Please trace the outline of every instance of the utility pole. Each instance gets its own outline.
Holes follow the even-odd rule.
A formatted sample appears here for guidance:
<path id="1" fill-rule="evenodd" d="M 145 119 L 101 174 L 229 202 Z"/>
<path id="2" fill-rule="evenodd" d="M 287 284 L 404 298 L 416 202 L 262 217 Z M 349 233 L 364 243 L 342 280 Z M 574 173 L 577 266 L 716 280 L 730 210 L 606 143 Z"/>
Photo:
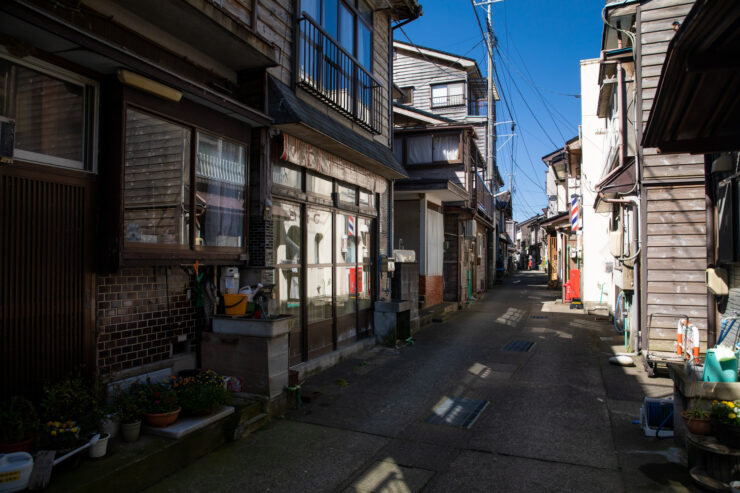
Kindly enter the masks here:
<path id="1" fill-rule="evenodd" d="M 504 0 L 482 0 L 474 3 L 476 7 L 486 7 L 487 16 L 486 37 L 487 49 L 488 53 L 487 60 L 487 121 L 486 144 L 487 155 L 486 158 L 486 167 L 487 175 L 490 180 L 490 187 L 493 193 L 497 192 L 496 181 L 494 172 L 496 146 L 494 114 L 495 103 L 494 96 L 494 60 L 493 56 L 496 40 L 492 24 L 492 14 L 491 5 Z"/>

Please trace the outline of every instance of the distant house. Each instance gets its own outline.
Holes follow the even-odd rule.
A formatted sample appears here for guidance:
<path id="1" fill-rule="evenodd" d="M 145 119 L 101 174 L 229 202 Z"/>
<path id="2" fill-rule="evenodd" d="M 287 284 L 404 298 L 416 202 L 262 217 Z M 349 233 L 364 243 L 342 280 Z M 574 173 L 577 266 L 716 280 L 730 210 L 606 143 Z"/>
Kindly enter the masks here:
<path id="1" fill-rule="evenodd" d="M 466 303 L 493 284 L 498 246 L 493 195 L 489 185 L 492 179 L 495 187 L 503 185 L 495 167 L 489 177 L 485 157 L 486 113 L 481 105 L 486 96 L 479 70 L 474 60 L 430 49 L 394 42 L 394 81 L 399 93 L 394 105 L 394 152 L 410 177 L 395 183 L 395 246 L 417 250 L 420 263 L 420 298 L 425 306 L 431 306 L 446 301 Z"/>

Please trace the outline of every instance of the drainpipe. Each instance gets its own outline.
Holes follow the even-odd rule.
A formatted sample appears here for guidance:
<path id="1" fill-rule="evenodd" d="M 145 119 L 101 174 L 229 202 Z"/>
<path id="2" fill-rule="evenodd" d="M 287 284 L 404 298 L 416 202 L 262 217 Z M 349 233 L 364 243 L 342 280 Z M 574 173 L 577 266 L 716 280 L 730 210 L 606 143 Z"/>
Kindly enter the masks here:
<path id="1" fill-rule="evenodd" d="M 636 264 L 633 268 L 634 272 L 635 300 L 639 300 L 640 293 L 639 274 L 639 261 L 638 259 L 641 252 L 641 245 L 639 224 L 640 220 L 640 201 L 638 197 L 627 197 L 620 199 L 611 199 L 604 197 L 603 192 L 599 192 L 600 199 L 606 203 L 635 206 L 636 218 L 634 222 L 635 226 L 635 234 L 637 246 L 635 254 L 628 257 L 621 257 L 617 259 L 621 262 L 637 260 Z M 636 342 L 636 351 L 632 353 L 618 353 L 615 358 L 622 356 L 635 356 L 641 353 L 639 335 L 641 331 L 638 328 L 638 336 Z M 632 304 L 637 307 L 637 311 L 636 315 L 637 325 L 639 328 L 640 317 L 640 313 L 639 309 L 640 305 L 639 301 Z"/>

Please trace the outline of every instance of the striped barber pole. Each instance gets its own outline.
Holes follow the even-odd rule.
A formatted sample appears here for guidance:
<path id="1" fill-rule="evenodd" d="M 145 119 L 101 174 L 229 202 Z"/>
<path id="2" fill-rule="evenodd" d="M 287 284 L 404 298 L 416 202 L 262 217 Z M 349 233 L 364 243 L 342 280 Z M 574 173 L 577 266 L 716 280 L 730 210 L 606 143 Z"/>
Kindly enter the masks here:
<path id="1" fill-rule="evenodd" d="M 572 199 L 570 212 L 571 226 L 571 232 L 577 232 L 579 227 L 579 206 L 578 197 L 573 197 Z"/>
<path id="2" fill-rule="evenodd" d="M 352 216 L 348 216 L 348 235 L 352 237 L 355 233 L 355 226 L 354 217 Z"/>

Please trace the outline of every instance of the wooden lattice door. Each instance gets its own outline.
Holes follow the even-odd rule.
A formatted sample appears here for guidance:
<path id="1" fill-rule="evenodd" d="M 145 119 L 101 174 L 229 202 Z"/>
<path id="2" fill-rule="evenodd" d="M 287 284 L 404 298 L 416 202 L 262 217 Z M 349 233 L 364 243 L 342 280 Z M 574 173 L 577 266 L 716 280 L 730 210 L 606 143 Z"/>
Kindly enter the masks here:
<path id="1" fill-rule="evenodd" d="M 25 394 L 38 394 L 44 384 L 71 374 L 80 375 L 91 374 L 94 369 L 93 264 L 93 179 L 87 174 L 44 167 L 14 165 L 0 167 L 0 288 L 0 395 Z"/>

